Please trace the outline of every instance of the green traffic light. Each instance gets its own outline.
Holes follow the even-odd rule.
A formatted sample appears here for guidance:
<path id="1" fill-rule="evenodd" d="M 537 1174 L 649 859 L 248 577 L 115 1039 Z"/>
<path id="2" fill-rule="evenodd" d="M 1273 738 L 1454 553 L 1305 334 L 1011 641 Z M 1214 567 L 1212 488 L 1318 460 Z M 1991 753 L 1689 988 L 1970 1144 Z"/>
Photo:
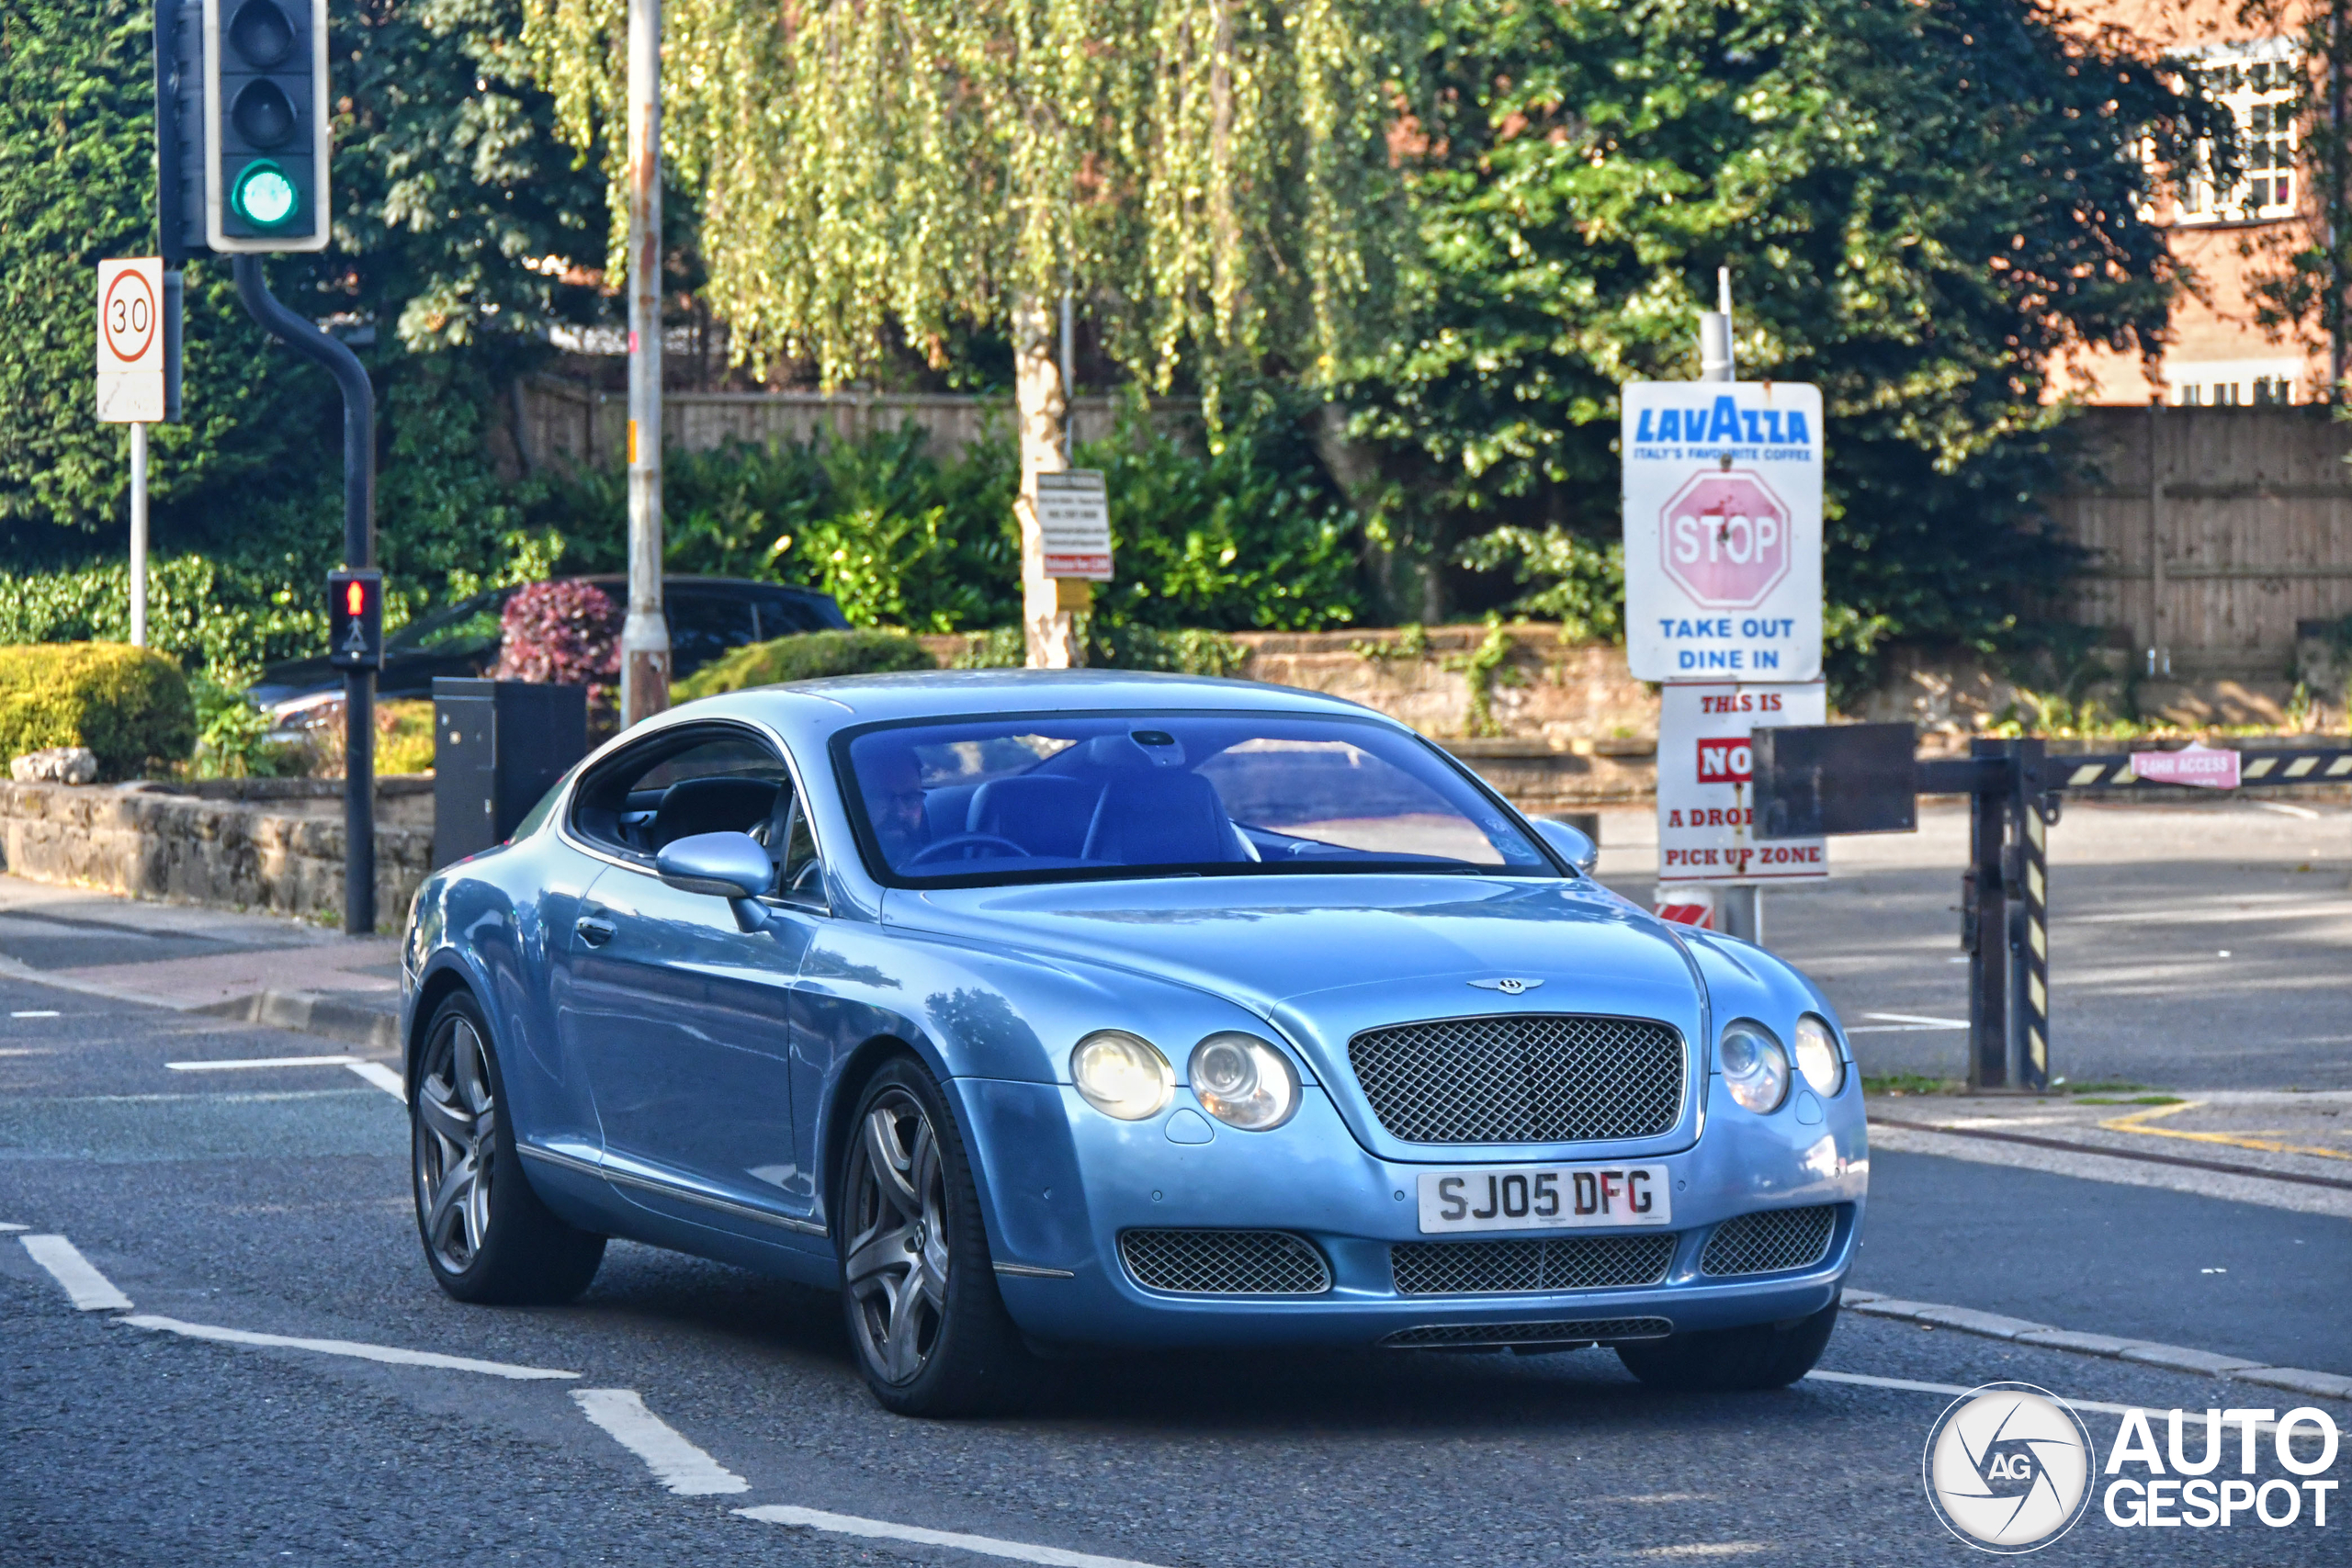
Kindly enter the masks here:
<path id="1" fill-rule="evenodd" d="M 262 159 L 248 165 L 236 178 L 230 200 L 240 217 L 260 228 L 280 227 L 294 218 L 299 203 L 298 194 L 290 179 L 276 163 Z"/>

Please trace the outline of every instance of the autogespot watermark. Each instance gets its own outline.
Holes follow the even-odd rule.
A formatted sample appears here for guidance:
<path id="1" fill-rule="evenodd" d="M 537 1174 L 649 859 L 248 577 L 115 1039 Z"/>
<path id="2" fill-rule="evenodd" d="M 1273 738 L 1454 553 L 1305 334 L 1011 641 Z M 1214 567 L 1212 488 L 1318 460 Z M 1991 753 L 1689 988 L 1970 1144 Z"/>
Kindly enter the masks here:
<path id="1" fill-rule="evenodd" d="M 2165 1527 L 2217 1528 L 2255 1521 L 2272 1529 L 2328 1527 L 2328 1500 L 2340 1483 L 2323 1477 L 2336 1462 L 2340 1435 L 2332 1416 L 2318 1409 L 2208 1409 L 2201 1414 L 2202 1441 L 2193 1458 L 2186 1440 L 2199 1424 L 2192 1414 L 2177 1408 L 2167 1415 L 2167 1442 L 2161 1450 L 2145 1410 L 2124 1413 L 2102 1468 L 2087 1426 L 2067 1401 L 2031 1384 L 2002 1382 L 1975 1389 L 1949 1406 L 1931 1427 L 1922 1460 L 1928 1499 L 1939 1520 L 1966 1544 L 2003 1555 L 2032 1551 L 2060 1539 L 2085 1516 L 2097 1494 L 2107 1523 L 2119 1528 Z M 2233 1447 L 2238 1474 L 2224 1473 Z M 2296 1479 L 2263 1472 L 2272 1464 Z M 2267 1426 L 2270 1442 L 2257 1443 Z"/>

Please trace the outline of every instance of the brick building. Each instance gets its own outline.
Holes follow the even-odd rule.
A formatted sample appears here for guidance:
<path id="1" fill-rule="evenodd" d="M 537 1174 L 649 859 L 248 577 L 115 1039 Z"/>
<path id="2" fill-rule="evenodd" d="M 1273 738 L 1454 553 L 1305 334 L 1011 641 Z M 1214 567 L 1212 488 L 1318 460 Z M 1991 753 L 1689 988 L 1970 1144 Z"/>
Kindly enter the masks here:
<path id="1" fill-rule="evenodd" d="M 2321 211 L 2301 164 L 2294 105 L 2307 73 L 2301 8 L 2266 19 L 2242 9 L 2238 0 L 2068 0 L 2064 13 L 2084 28 L 2119 28 L 2148 53 L 2190 62 L 2211 91 L 2234 112 L 2248 152 L 2246 172 L 2232 189 L 2195 179 L 2185 197 L 2166 194 L 2151 216 L 2169 231 L 2173 254 L 2195 271 L 2198 289 L 2175 304 L 2172 338 L 2152 377 L 2137 356 L 2093 348 L 2060 370 L 2058 387 L 2095 404 L 2144 404 L 2156 396 L 2173 407 L 2310 402 L 2321 399 L 2328 376 L 2328 346 L 2321 326 L 2265 327 L 2259 320 L 2259 290 L 2265 280 L 2286 276 L 2292 254 L 2312 244 Z"/>

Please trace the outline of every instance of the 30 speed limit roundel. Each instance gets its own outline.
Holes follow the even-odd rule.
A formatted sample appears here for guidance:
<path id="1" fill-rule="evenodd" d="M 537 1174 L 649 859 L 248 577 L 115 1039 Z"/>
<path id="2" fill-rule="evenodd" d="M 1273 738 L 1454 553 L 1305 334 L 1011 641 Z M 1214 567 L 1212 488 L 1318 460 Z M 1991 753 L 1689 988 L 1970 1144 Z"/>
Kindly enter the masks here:
<path id="1" fill-rule="evenodd" d="M 160 355 L 160 303 L 155 287 L 145 268 L 132 264 L 113 272 L 102 290 L 99 315 L 101 369 L 131 370 L 148 368 L 142 362 L 152 355 Z"/>

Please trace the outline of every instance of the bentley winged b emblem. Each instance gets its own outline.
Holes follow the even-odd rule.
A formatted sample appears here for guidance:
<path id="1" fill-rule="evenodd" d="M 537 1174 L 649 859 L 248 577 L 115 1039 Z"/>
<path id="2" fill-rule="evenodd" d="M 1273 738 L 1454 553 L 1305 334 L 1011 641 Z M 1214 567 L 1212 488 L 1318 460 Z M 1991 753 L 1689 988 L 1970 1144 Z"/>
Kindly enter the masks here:
<path id="1" fill-rule="evenodd" d="M 1514 977 L 1472 980 L 1466 983 L 1473 987 L 1498 991 L 1506 995 L 1515 996 L 1545 984 L 1542 978 L 1529 979 Z"/>

